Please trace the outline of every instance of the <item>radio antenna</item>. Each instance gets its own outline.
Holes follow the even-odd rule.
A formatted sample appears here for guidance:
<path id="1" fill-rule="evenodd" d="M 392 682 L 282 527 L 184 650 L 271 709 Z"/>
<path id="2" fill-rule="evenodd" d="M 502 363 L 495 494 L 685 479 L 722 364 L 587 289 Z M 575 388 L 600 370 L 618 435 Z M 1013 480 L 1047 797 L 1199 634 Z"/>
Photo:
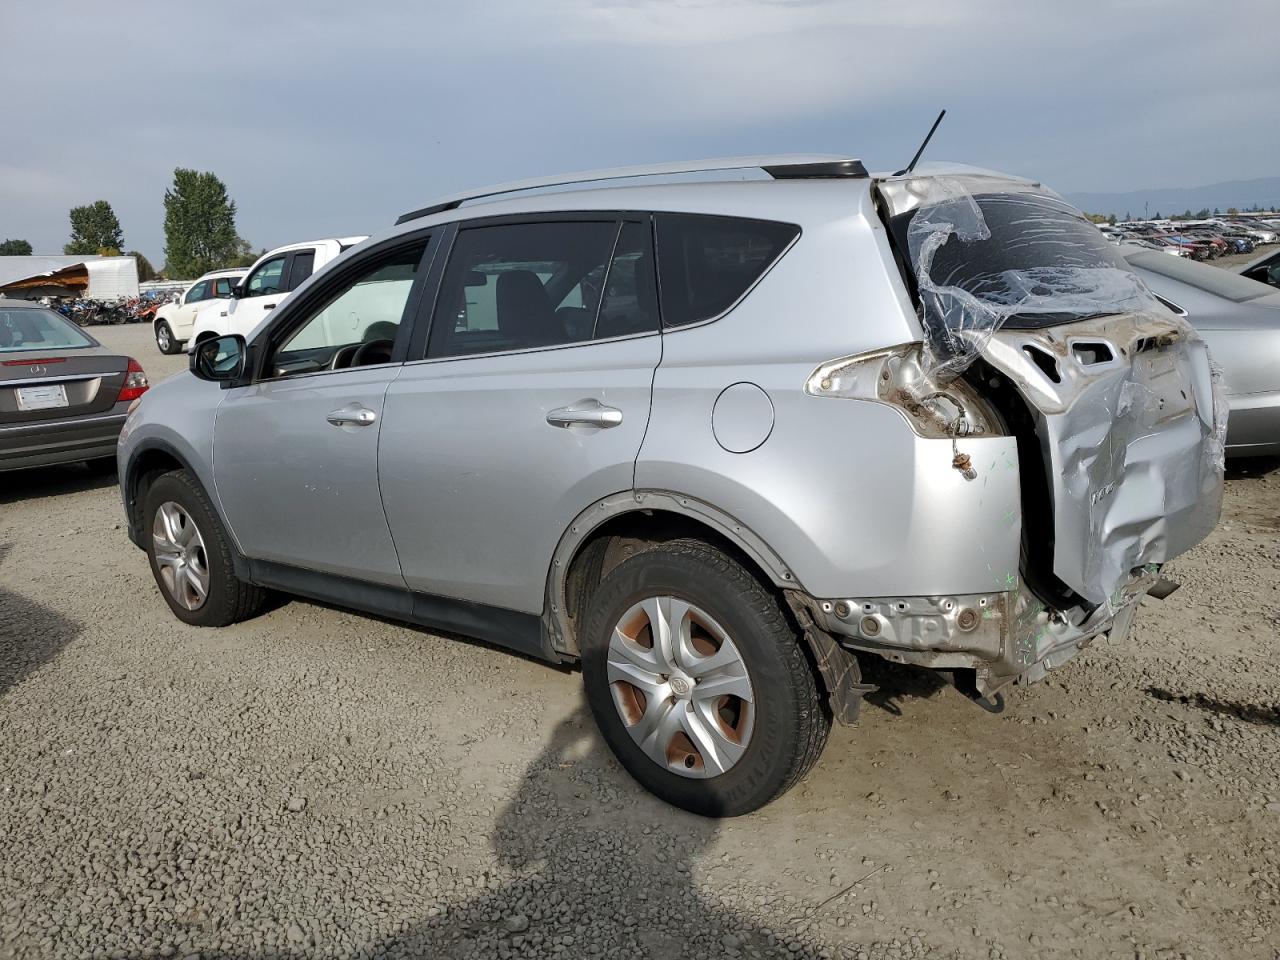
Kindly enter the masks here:
<path id="1" fill-rule="evenodd" d="M 912 172 L 946 113 L 944 108 L 939 114 L 919 148 L 906 168 L 898 171 L 892 176 L 903 176 Z"/>

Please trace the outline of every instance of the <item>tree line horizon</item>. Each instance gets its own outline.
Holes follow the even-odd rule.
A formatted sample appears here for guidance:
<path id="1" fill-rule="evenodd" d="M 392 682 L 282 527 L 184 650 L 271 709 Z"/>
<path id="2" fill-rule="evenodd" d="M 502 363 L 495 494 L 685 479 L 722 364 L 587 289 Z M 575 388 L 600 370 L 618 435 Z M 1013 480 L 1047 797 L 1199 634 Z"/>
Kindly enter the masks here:
<path id="1" fill-rule="evenodd" d="M 132 256 L 137 259 L 139 280 L 163 279 L 188 280 L 215 269 L 249 266 L 260 256 L 248 241 L 238 235 L 235 222 L 236 204 L 229 196 L 225 185 L 214 173 L 175 167 L 173 182 L 164 195 L 165 262 L 158 271 L 139 250 L 126 250 L 121 224 L 109 201 L 100 199 L 81 206 L 72 207 L 69 212 L 70 236 L 62 251 L 64 255 Z M 0 256 L 32 256 L 34 247 L 26 239 L 6 239 L 0 242 Z"/>

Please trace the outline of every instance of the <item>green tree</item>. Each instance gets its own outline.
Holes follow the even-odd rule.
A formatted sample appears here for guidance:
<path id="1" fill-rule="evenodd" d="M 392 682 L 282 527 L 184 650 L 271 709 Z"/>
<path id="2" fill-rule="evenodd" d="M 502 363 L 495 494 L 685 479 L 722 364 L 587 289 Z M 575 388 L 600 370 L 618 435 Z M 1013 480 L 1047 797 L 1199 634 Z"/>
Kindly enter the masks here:
<path id="1" fill-rule="evenodd" d="M 1230 216 L 1238 216 L 1240 212 L 1238 208 L 1234 207 L 1229 207 L 1227 210 L 1227 214 Z"/>
<path id="2" fill-rule="evenodd" d="M 173 186 L 165 192 L 165 271 L 169 276 L 190 278 L 234 262 L 241 252 L 242 242 L 237 234 L 235 223 L 236 205 L 229 197 L 222 181 L 214 173 L 178 168 L 174 172 Z"/>
<path id="3" fill-rule="evenodd" d="M 1194 215 L 1196 219 L 1206 219 L 1210 216 L 1210 212 L 1208 208 L 1203 208 Z"/>
<path id="4" fill-rule="evenodd" d="M 1113 226 L 1117 223 L 1117 219 L 1114 213 L 1108 215 L 1107 219 L 1107 223 Z"/>
<path id="5" fill-rule="evenodd" d="M 0 256 L 31 256 L 33 253 L 33 248 L 29 241 L 22 239 L 7 239 L 0 242 Z"/>
<path id="6" fill-rule="evenodd" d="M 101 248 L 121 248 L 123 244 L 121 225 L 110 204 L 104 200 L 98 200 L 91 204 L 72 208 L 69 214 L 71 229 L 70 241 L 64 246 L 64 253 L 70 255 L 96 255 Z"/>
<path id="7" fill-rule="evenodd" d="M 148 281 L 156 278 L 157 274 L 154 268 L 147 258 L 140 251 L 130 251 L 125 255 L 134 257 L 137 263 L 138 281 L 143 282 Z"/>

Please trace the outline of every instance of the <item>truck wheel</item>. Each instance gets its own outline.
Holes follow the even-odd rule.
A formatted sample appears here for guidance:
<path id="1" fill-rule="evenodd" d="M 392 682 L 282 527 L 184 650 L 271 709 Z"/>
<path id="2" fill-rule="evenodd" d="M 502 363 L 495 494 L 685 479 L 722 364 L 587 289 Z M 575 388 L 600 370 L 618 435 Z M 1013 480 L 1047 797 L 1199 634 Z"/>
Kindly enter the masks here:
<path id="1" fill-rule="evenodd" d="M 800 780 L 820 756 L 831 726 L 798 636 L 774 596 L 734 559 L 701 541 L 683 540 L 658 545 L 624 561 L 607 574 L 591 597 L 581 637 L 582 669 L 587 700 L 608 745 L 631 775 L 646 788 L 669 803 L 701 815 L 723 817 L 746 814 L 772 801 Z"/>
<path id="2" fill-rule="evenodd" d="M 167 355 L 172 355 L 177 353 L 180 349 L 180 345 L 175 339 L 169 326 L 166 321 L 160 321 L 155 328 L 155 337 L 157 345 L 161 353 Z"/>
<path id="3" fill-rule="evenodd" d="M 144 535 L 152 572 L 162 595 L 178 619 L 196 626 L 222 627 L 252 617 L 262 610 L 267 593 L 261 588 L 240 580 L 235 574 L 229 537 L 199 482 L 185 469 L 160 476 L 148 489 L 144 501 Z"/>

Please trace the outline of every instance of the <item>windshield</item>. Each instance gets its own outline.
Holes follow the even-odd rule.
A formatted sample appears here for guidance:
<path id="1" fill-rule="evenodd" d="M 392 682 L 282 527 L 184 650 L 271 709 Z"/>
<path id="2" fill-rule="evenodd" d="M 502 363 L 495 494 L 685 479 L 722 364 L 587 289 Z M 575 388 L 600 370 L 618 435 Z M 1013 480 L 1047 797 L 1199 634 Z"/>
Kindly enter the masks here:
<path id="1" fill-rule="evenodd" d="M 1242 302 L 1275 292 L 1272 288 L 1264 284 L 1224 269 L 1187 260 L 1183 258 L 1142 251 L 1130 253 L 1127 258 L 1130 263 L 1157 274 L 1189 285 L 1234 302 Z"/>
<path id="2" fill-rule="evenodd" d="M 956 192 L 894 218 L 893 226 L 899 242 L 911 252 L 927 326 L 954 331 L 979 325 L 1018 328 L 1042 327 L 1108 314 L 1138 310 L 1151 305 L 1150 295 L 1115 247 L 1096 226 L 1063 200 L 1049 194 L 1028 192 L 975 194 Z"/>
<path id="3" fill-rule="evenodd" d="M 41 309 L 0 309 L 0 352 L 14 352 L 28 350 L 91 348 L 95 343 L 73 325 L 52 311 Z"/>

